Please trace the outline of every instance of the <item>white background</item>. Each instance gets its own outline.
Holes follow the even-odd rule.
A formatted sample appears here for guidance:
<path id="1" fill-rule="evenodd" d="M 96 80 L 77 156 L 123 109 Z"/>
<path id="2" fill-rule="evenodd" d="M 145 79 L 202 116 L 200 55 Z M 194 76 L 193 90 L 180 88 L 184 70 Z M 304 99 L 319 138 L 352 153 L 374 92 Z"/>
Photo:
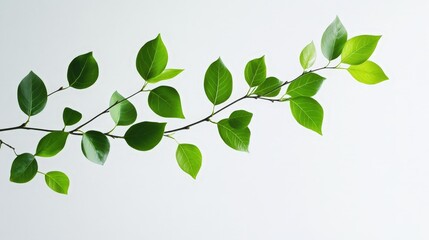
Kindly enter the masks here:
<path id="1" fill-rule="evenodd" d="M 326 63 L 320 51 L 320 39 L 324 30 L 338 14 L 351 36 L 362 34 L 383 34 L 372 59 L 383 67 L 390 80 L 374 86 L 363 85 L 353 80 L 345 70 L 321 72 L 328 79 L 316 97 L 325 108 L 324 137 L 320 136 L 298 125 L 291 116 L 288 104 L 249 100 L 234 106 L 254 112 L 250 154 L 234 151 L 223 144 L 214 125 L 206 123 L 176 134 L 178 141 L 197 144 L 203 152 L 203 165 L 196 182 L 180 170 L 175 159 L 176 144 L 167 138 L 151 152 L 136 152 L 120 140 L 112 140 L 110 157 L 103 167 L 87 161 L 80 152 L 80 138 L 70 137 L 66 149 L 54 158 L 39 159 L 40 171 L 60 170 L 66 172 L 71 180 L 69 196 L 58 195 L 47 188 L 41 174 L 28 184 L 20 185 L 9 182 L 9 173 L 14 154 L 7 148 L 0 149 L 0 239 L 269 239 L 327 239 L 332 240 L 429 239 L 429 160 L 427 156 L 429 129 L 427 59 L 429 52 L 428 1 L 377 1 L 371 0 L 349 1 L 233 1 L 229 0 L 205 1 L 0 1 L 0 82 L 1 128 L 14 126 L 25 121 L 26 117 L 19 109 L 16 98 L 16 86 L 31 69 L 42 78 L 50 91 L 67 84 L 66 73 L 68 64 L 76 56 L 92 50 L 100 66 L 100 78 L 92 88 L 82 91 L 71 89 L 52 96 L 44 112 L 32 118 L 30 126 L 60 129 L 62 109 L 67 105 L 82 112 L 86 120 L 105 108 L 114 90 L 126 95 L 136 91 L 143 83 L 135 68 L 135 57 L 141 46 L 161 32 L 170 56 L 169 66 L 187 70 L 169 83 L 180 91 L 186 120 L 169 120 L 168 129 L 200 119 L 212 110 L 203 90 L 203 78 L 206 67 L 220 56 L 234 75 L 234 91 L 231 100 L 244 94 L 247 89 L 243 76 L 243 69 L 248 60 L 265 55 L 269 74 L 288 81 L 301 73 L 298 55 L 305 45 L 314 40 L 319 50 L 318 67 Z M 0 132 L 0 138 L 16 147 L 18 152 L 33 152 L 43 133 L 24 131 Z M 147 105 L 146 96 L 142 95 L 132 99 L 139 110 L 139 120 L 164 121 L 152 113 Z M 106 115 L 87 127 L 105 131 L 113 126 L 110 117 Z M 215 118 L 227 117 L 232 109 Z"/>

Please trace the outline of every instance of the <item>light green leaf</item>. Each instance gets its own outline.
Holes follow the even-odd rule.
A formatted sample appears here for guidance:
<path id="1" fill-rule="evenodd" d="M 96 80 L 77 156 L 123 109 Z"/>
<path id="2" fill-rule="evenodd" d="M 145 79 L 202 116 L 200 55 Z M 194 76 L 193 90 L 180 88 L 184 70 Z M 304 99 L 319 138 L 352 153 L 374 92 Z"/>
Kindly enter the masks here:
<path id="1" fill-rule="evenodd" d="M 35 155 L 37 156 L 46 157 L 50 157 L 54 156 L 60 152 L 64 147 L 68 136 L 68 132 L 60 131 L 55 131 L 57 132 L 53 132 L 49 133 L 42 138 L 38 143 Z"/>
<path id="2" fill-rule="evenodd" d="M 160 33 L 156 38 L 150 41 L 143 45 L 143 46 L 139 51 L 137 56 L 136 63 L 137 70 L 144 80 L 148 80 L 156 77 L 162 73 L 167 66 L 168 58 L 168 53 L 166 48 L 161 38 Z"/>
<path id="3" fill-rule="evenodd" d="M 335 19 L 328 27 L 325 31 L 322 37 L 321 44 L 322 52 L 325 57 L 330 61 L 336 59 L 341 53 L 347 40 L 347 32 L 345 28 L 338 17 L 335 18 Z"/>
<path id="4" fill-rule="evenodd" d="M 253 114 L 247 111 L 243 110 L 237 110 L 230 114 L 229 118 L 228 118 L 230 126 L 236 129 L 243 129 L 245 128 L 250 124 Z"/>
<path id="5" fill-rule="evenodd" d="M 248 148 L 251 134 L 249 129 L 248 127 L 241 129 L 236 129 L 230 126 L 229 121 L 228 119 L 224 119 L 217 123 L 218 129 L 218 131 L 223 141 L 230 147 L 236 150 L 241 151 L 248 152 Z"/>
<path id="6" fill-rule="evenodd" d="M 147 151 L 153 149 L 161 140 L 163 136 L 166 124 L 167 123 L 147 122 L 141 122 L 136 124 L 135 124 L 128 129 L 124 137 L 128 145 L 133 148 L 137 150 L 143 151 Z"/>
<path id="7" fill-rule="evenodd" d="M 34 177 L 37 173 L 38 169 L 38 165 L 36 160 L 32 154 L 28 153 L 23 153 L 25 154 L 21 154 L 16 157 L 12 164 L 10 175 L 10 180 L 11 182 L 20 183 L 24 183 L 28 182 L 34 178 Z"/>
<path id="8" fill-rule="evenodd" d="M 177 149 L 176 152 L 176 159 L 181 169 L 185 172 L 189 174 L 192 178 L 196 179 L 198 173 L 201 167 L 202 163 L 202 155 L 200 151 L 197 146 L 190 144 L 179 144 Z"/>
<path id="9" fill-rule="evenodd" d="M 152 83 L 156 83 L 163 80 L 167 80 L 175 77 L 183 71 L 185 69 L 165 69 L 162 73 L 157 76 L 147 80 L 147 82 Z"/>
<path id="10" fill-rule="evenodd" d="M 99 71 L 98 65 L 94 57 L 92 52 L 90 52 L 79 56 L 73 59 L 69 65 L 67 75 L 68 81 L 70 86 L 76 89 L 84 89 L 89 87 L 93 85 L 96 81 L 98 79 Z"/>
<path id="11" fill-rule="evenodd" d="M 347 41 L 342 52 L 341 57 L 341 62 L 352 65 L 358 65 L 363 63 L 368 60 L 374 51 L 376 47 L 381 36 L 362 35 L 351 38 Z"/>
<path id="12" fill-rule="evenodd" d="M 257 87 L 254 93 L 255 94 L 261 96 L 270 97 L 274 97 L 278 95 L 281 89 L 282 82 L 278 79 L 275 77 L 268 77 L 262 84 Z"/>
<path id="13" fill-rule="evenodd" d="M 317 74 L 313 73 L 306 73 L 301 76 L 292 82 L 289 86 L 286 93 L 291 96 L 293 97 L 300 96 L 305 96 L 309 97 L 313 96 L 317 93 L 321 86 L 325 78 Z"/>
<path id="14" fill-rule="evenodd" d="M 66 107 L 63 112 L 63 121 L 65 126 L 70 126 L 75 124 L 81 120 L 82 116 L 83 115 L 79 112 L 70 108 Z"/>
<path id="15" fill-rule="evenodd" d="M 96 131 L 88 131 L 83 134 L 81 145 L 82 151 L 86 158 L 91 161 L 97 164 L 104 165 L 110 150 L 110 144 L 107 138 L 103 133 Z"/>
<path id="16" fill-rule="evenodd" d="M 19 105 L 21 109 L 26 115 L 31 116 L 35 115 L 43 110 L 46 105 L 47 101 L 47 91 L 45 86 L 43 82 L 35 73 L 31 71 L 19 84 L 17 93 L 18 101 Z"/>
<path id="17" fill-rule="evenodd" d="M 231 74 L 222 61 L 220 57 L 214 62 L 210 65 L 205 74 L 204 83 L 204 89 L 207 96 L 210 101 L 215 105 L 221 104 L 227 100 L 231 95 L 233 87 L 232 75 Z"/>
<path id="18" fill-rule="evenodd" d="M 353 65 L 348 68 L 349 73 L 358 81 L 367 84 L 376 84 L 386 80 L 388 80 L 388 78 L 380 66 L 375 63 L 371 61 L 367 61 L 359 65 Z"/>
<path id="19" fill-rule="evenodd" d="M 302 51 L 300 55 L 300 63 L 304 70 L 310 68 L 314 63 L 316 59 L 316 49 L 313 41 L 305 47 Z"/>
<path id="20" fill-rule="evenodd" d="M 266 77 L 266 68 L 265 59 L 263 55 L 262 57 L 254 59 L 248 62 L 245 68 L 245 79 L 249 86 L 252 87 L 260 85 L 261 83 L 265 81 Z"/>
<path id="21" fill-rule="evenodd" d="M 58 193 L 67 195 L 70 183 L 69 179 L 67 175 L 59 171 L 52 171 L 45 174 L 45 181 L 48 187 L 52 189 L 54 191 Z"/>
<path id="22" fill-rule="evenodd" d="M 179 94 L 174 88 L 167 86 L 160 86 L 150 91 L 148 98 L 148 102 L 149 106 L 154 112 L 160 116 L 168 118 L 185 118 L 182 111 L 181 102 Z"/>
<path id="23" fill-rule="evenodd" d="M 129 125 L 135 122 L 135 121 L 137 117 L 137 113 L 136 109 L 133 104 L 129 101 L 127 100 L 121 95 L 116 91 L 115 91 L 111 97 L 110 102 L 110 106 L 113 106 L 109 111 L 112 118 L 116 125 L 123 126 Z M 117 104 L 114 106 L 112 105 Z"/>
<path id="24" fill-rule="evenodd" d="M 298 123 L 305 127 L 318 133 L 322 135 L 323 110 L 323 109 L 317 101 L 312 98 L 308 97 L 297 97 L 290 99 L 290 106 L 292 114 Z"/>

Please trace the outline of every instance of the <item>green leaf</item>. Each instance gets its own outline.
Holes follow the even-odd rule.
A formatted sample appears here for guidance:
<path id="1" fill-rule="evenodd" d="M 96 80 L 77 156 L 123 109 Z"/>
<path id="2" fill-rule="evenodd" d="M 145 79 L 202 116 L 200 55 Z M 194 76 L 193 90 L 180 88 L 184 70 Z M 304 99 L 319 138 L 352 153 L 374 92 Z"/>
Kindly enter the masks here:
<path id="1" fill-rule="evenodd" d="M 291 96 L 293 97 L 300 96 L 305 96 L 309 97 L 313 96 L 317 93 L 321 86 L 325 78 L 317 74 L 313 73 L 306 73 L 301 76 L 292 82 L 289 86 L 286 93 Z"/>
<path id="2" fill-rule="evenodd" d="M 192 178 L 196 179 L 198 173 L 201 167 L 202 163 L 202 155 L 200 151 L 197 146 L 190 144 L 179 144 L 176 153 L 176 159 L 181 169 L 185 172 L 189 174 Z"/>
<path id="3" fill-rule="evenodd" d="M 249 86 L 252 87 L 260 85 L 261 83 L 265 81 L 266 77 L 266 66 L 264 56 L 260 57 L 262 58 L 257 58 L 252 60 L 248 62 L 245 68 L 245 79 Z"/>
<path id="4" fill-rule="evenodd" d="M 94 57 L 92 52 L 91 52 L 75 57 L 69 65 L 67 75 L 68 81 L 70 86 L 76 89 L 84 89 L 89 87 L 93 85 L 96 81 L 98 79 L 99 71 L 98 65 Z"/>
<path id="5" fill-rule="evenodd" d="M 330 61 L 336 59 L 341 53 L 347 40 L 347 32 L 345 28 L 338 17 L 335 18 L 335 19 L 328 27 L 325 31 L 322 37 L 321 44 L 322 52 L 325 57 Z"/>
<path id="6" fill-rule="evenodd" d="M 123 126 L 129 125 L 134 123 L 137 117 L 137 113 L 136 109 L 133 104 L 129 101 L 127 100 L 121 95 L 116 91 L 112 94 L 110 101 L 110 106 L 116 104 L 116 105 L 112 107 L 109 111 L 112 118 L 116 125 Z"/>
<path id="7" fill-rule="evenodd" d="M 154 78 L 158 76 L 163 72 L 167 65 L 168 59 L 168 53 L 166 48 L 161 38 L 160 33 L 156 38 L 150 41 L 143 45 L 143 46 L 139 51 L 137 56 L 136 63 L 137 70 L 144 80 L 148 80 Z"/>
<path id="8" fill-rule="evenodd" d="M 341 57 L 341 62 L 352 65 L 358 65 L 363 63 L 368 60 L 374 51 L 376 47 L 381 36 L 362 35 L 351 38 L 347 41 L 342 52 Z"/>
<path id="9" fill-rule="evenodd" d="M 53 132 L 49 133 L 42 138 L 38 143 L 35 155 L 37 156 L 46 157 L 50 157 L 54 156 L 60 152 L 64 147 L 68 136 L 68 132 L 60 131 L 55 131 L 57 132 Z"/>
<path id="10" fill-rule="evenodd" d="M 220 104 L 224 102 L 230 97 L 232 92 L 233 86 L 232 76 L 230 72 L 219 57 L 217 60 L 210 65 L 205 74 L 204 83 L 204 89 L 207 96 L 210 101 L 215 105 Z"/>
<path id="11" fill-rule="evenodd" d="M 292 114 L 298 123 L 305 127 L 318 133 L 322 135 L 323 110 L 323 109 L 317 101 L 312 98 L 308 97 L 297 97 L 290 99 L 290 106 Z"/>
<path id="12" fill-rule="evenodd" d="M 185 118 L 182 111 L 181 102 L 179 94 L 174 88 L 167 86 L 160 86 L 150 91 L 148 98 L 148 102 L 149 106 L 154 112 L 160 116 L 168 118 Z"/>
<path id="13" fill-rule="evenodd" d="M 81 120 L 82 116 L 83 115 L 79 112 L 70 108 L 66 107 L 63 112 L 63 121 L 65 126 L 70 126 L 75 124 Z"/>
<path id="14" fill-rule="evenodd" d="M 251 121 L 253 114 L 247 111 L 243 110 L 237 110 L 230 114 L 229 118 L 228 118 L 230 126 L 236 129 L 243 129 L 247 127 Z"/>
<path id="15" fill-rule="evenodd" d="M 349 73 L 358 81 L 367 84 L 376 84 L 386 80 L 388 80 L 388 78 L 380 66 L 375 63 L 371 61 L 367 61 L 359 65 L 353 65 L 348 68 Z"/>
<path id="16" fill-rule="evenodd" d="M 316 59 L 316 49 L 313 41 L 305 47 L 302 51 L 300 55 L 300 63 L 304 70 L 310 68 L 314 63 Z"/>
<path id="17" fill-rule="evenodd" d="M 257 87 L 254 93 L 255 94 L 261 96 L 270 97 L 274 97 L 278 95 L 281 89 L 282 82 L 278 79 L 275 77 L 268 77 L 262 84 Z"/>
<path id="18" fill-rule="evenodd" d="M 128 145 L 133 148 L 137 150 L 143 151 L 147 151 L 153 149 L 161 140 L 163 136 L 166 124 L 167 123 L 147 122 L 141 122 L 136 124 L 135 124 L 128 129 L 124 137 Z"/>
<path id="19" fill-rule="evenodd" d="M 21 154 L 16 157 L 12 164 L 10 175 L 10 180 L 11 182 L 20 183 L 24 183 L 28 182 L 34 178 L 34 177 L 37 173 L 38 169 L 38 165 L 36 160 L 32 154 L 28 153 L 23 153 L 25 154 Z"/>
<path id="20" fill-rule="evenodd" d="M 147 82 L 152 83 L 156 83 L 163 80 L 167 80 L 175 77 L 183 71 L 185 69 L 165 69 L 162 73 L 157 76 L 147 80 Z"/>
<path id="21" fill-rule="evenodd" d="M 87 159 L 97 164 L 104 165 L 110 150 L 110 144 L 107 138 L 103 133 L 96 131 L 88 131 L 83 134 L 83 135 L 81 143 L 81 148 L 83 153 Z"/>
<path id="22" fill-rule="evenodd" d="M 223 141 L 230 147 L 236 150 L 241 151 L 248 152 L 248 148 L 251 134 L 249 129 L 248 127 L 241 129 L 236 129 L 230 126 L 229 121 L 228 119 L 224 119 L 217 123 L 218 129 L 218 131 Z"/>
<path id="23" fill-rule="evenodd" d="M 67 195 L 70 183 L 69 179 L 67 175 L 59 171 L 52 171 L 45 174 L 45 181 L 48 187 L 52 189 L 54 191 L 58 193 Z"/>
<path id="24" fill-rule="evenodd" d="M 45 86 L 43 82 L 35 73 L 31 71 L 19 84 L 17 93 L 18 101 L 20 107 L 23 112 L 30 117 L 31 116 L 35 115 L 43 110 L 46 105 L 47 101 L 47 91 Z"/>

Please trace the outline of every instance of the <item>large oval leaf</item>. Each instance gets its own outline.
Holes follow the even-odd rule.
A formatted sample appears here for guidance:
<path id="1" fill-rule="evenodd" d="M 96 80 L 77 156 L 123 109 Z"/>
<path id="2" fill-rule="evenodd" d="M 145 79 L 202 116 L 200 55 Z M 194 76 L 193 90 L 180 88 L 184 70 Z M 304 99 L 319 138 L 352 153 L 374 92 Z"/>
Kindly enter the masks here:
<path id="1" fill-rule="evenodd" d="M 386 80 L 388 80 L 388 78 L 380 66 L 375 63 L 370 61 L 367 61 L 359 65 L 353 65 L 348 68 L 349 73 L 358 81 L 367 84 L 376 84 Z"/>
<path id="2" fill-rule="evenodd" d="M 317 101 L 312 98 L 308 97 L 297 97 L 290 99 L 290 106 L 292 114 L 298 123 L 305 127 L 318 133 L 322 135 L 323 110 L 323 109 Z"/>
<path id="3" fill-rule="evenodd" d="M 286 93 L 291 96 L 293 97 L 300 96 L 306 96 L 308 97 L 313 96 L 317 93 L 325 78 L 317 74 L 313 73 L 306 73 L 301 76 L 292 82 L 289 86 Z"/>
<path id="4" fill-rule="evenodd" d="M 75 124 L 81 120 L 82 116 L 83 115 L 79 112 L 70 108 L 66 107 L 63 111 L 63 121 L 65 126 L 70 126 Z"/>
<path id="5" fill-rule="evenodd" d="M 38 165 L 36 160 L 32 154 L 28 153 L 23 153 L 25 154 L 21 154 L 16 157 L 12 164 L 10 175 L 10 180 L 11 182 L 20 183 L 24 183 L 28 182 L 34 178 L 34 177 L 37 173 L 38 169 Z"/>
<path id="6" fill-rule="evenodd" d="M 45 181 L 48 187 L 50 188 L 54 191 L 61 194 L 68 194 L 68 191 L 70 183 L 69 179 L 67 175 L 61 172 L 57 171 L 52 171 L 45 174 Z"/>
<path id="7" fill-rule="evenodd" d="M 250 130 L 248 127 L 241 129 L 236 129 L 230 126 L 229 121 L 228 119 L 223 119 L 217 123 L 218 129 L 218 131 L 223 141 L 230 147 L 236 150 L 241 151 L 248 152 L 248 148 L 250 140 L 250 134 L 251 136 Z"/>
<path id="8" fill-rule="evenodd" d="M 150 41 L 143 45 L 143 47 L 139 50 L 136 61 L 136 66 L 137 70 L 143 79 L 148 80 L 156 77 L 162 73 L 167 66 L 168 58 L 168 53 L 166 48 L 161 38 L 160 33 L 156 38 Z"/>
<path id="9" fill-rule="evenodd" d="M 351 38 L 347 41 L 342 52 L 341 57 L 341 62 L 352 65 L 358 65 L 363 63 L 368 60 L 374 51 L 376 47 L 381 36 L 362 35 Z"/>
<path id="10" fill-rule="evenodd" d="M 316 49 L 314 43 L 315 42 L 312 42 L 306 46 L 301 52 L 300 57 L 300 63 L 302 67 L 304 70 L 310 68 L 314 63 L 316 59 Z"/>
<path id="11" fill-rule="evenodd" d="M 110 144 L 107 138 L 103 133 L 96 131 L 88 131 L 83 134 L 83 135 L 81 143 L 81 148 L 83 153 L 87 159 L 97 164 L 103 165 L 105 162 L 109 153 L 110 149 Z"/>
<path id="12" fill-rule="evenodd" d="M 229 121 L 230 126 L 237 129 L 243 129 L 247 127 L 250 124 L 253 114 L 247 111 L 243 110 L 237 110 L 230 114 L 230 115 L 228 119 Z"/>
<path id="13" fill-rule="evenodd" d="M 50 157 L 54 156 L 60 152 L 64 147 L 68 136 L 69 134 L 68 132 L 60 131 L 55 131 L 57 132 L 53 132 L 49 133 L 42 138 L 38 143 L 35 155 L 37 156 L 46 157 Z"/>
<path id="14" fill-rule="evenodd" d="M 210 101 L 215 105 L 221 104 L 227 100 L 231 95 L 233 87 L 232 76 L 230 72 L 226 67 L 220 58 L 214 62 L 210 65 L 205 74 L 204 83 L 204 89 L 207 96 Z"/>
<path id="15" fill-rule="evenodd" d="M 161 140 L 163 136 L 166 124 L 167 123 L 147 122 L 141 122 L 136 124 L 135 124 L 128 129 L 124 136 L 126 141 L 129 146 L 137 150 L 143 151 L 147 151 L 153 149 Z"/>
<path id="16" fill-rule="evenodd" d="M 150 91 L 148 98 L 148 102 L 149 106 L 154 112 L 160 116 L 170 118 L 185 118 L 183 114 L 181 103 L 180 96 L 176 89 L 168 86 L 160 86 Z"/>
<path id="17" fill-rule="evenodd" d="M 110 106 L 117 104 L 109 110 L 111 116 L 116 125 L 123 126 L 129 125 L 135 122 L 135 121 L 137 117 L 137 113 L 136 109 L 133 104 L 129 101 L 128 100 L 124 100 L 125 98 L 116 91 L 115 91 L 111 97 L 110 102 Z"/>
<path id="18" fill-rule="evenodd" d="M 70 86 L 76 89 L 84 89 L 89 87 L 93 85 L 96 81 L 98 79 L 99 71 L 98 65 L 94 57 L 92 52 L 80 55 L 73 59 L 69 65 L 67 75 L 68 81 Z"/>
<path id="19" fill-rule="evenodd" d="M 337 58 L 341 53 L 347 40 L 347 32 L 345 28 L 338 17 L 335 18 L 335 19 L 328 27 L 325 31 L 322 37 L 321 44 L 322 52 L 325 57 L 329 60 L 332 60 Z"/>
<path id="20" fill-rule="evenodd" d="M 274 97 L 278 95 L 281 89 L 282 82 L 278 79 L 275 77 L 268 77 L 262 84 L 257 87 L 254 93 L 255 94 L 261 96 L 270 97 Z"/>
<path id="21" fill-rule="evenodd" d="M 20 108 L 26 115 L 31 116 L 35 115 L 43 110 L 46 105 L 47 101 L 47 91 L 44 83 L 35 73 L 31 71 L 19 84 L 17 93 L 18 101 Z"/>
<path id="22" fill-rule="evenodd" d="M 176 159 L 181 169 L 185 172 L 189 174 L 192 178 L 196 179 L 196 177 L 201 167 L 202 163 L 202 155 L 200 151 L 197 146 L 190 144 L 179 144 L 176 151 Z"/>
<path id="23" fill-rule="evenodd" d="M 248 62 L 245 68 L 245 79 L 249 86 L 252 87 L 260 85 L 261 83 L 265 81 L 266 77 L 266 68 L 265 59 L 263 55 L 261 58 L 254 59 Z"/>

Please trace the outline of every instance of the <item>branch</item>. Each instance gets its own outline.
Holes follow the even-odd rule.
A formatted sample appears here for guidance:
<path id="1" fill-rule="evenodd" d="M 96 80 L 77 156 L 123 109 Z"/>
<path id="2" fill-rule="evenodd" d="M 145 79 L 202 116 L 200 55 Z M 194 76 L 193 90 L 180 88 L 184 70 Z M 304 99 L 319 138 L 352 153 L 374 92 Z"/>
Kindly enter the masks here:
<path id="1" fill-rule="evenodd" d="M 69 88 L 69 86 L 67 87 L 61 87 L 58 89 L 52 92 L 47 95 L 48 97 L 58 92 L 65 90 Z"/>
<path id="2" fill-rule="evenodd" d="M 3 145 L 4 145 L 12 150 L 13 150 L 14 154 L 17 155 L 18 155 L 16 152 L 15 148 L 9 144 L 5 142 L 2 140 L 0 140 L 0 148 L 2 144 Z"/>

